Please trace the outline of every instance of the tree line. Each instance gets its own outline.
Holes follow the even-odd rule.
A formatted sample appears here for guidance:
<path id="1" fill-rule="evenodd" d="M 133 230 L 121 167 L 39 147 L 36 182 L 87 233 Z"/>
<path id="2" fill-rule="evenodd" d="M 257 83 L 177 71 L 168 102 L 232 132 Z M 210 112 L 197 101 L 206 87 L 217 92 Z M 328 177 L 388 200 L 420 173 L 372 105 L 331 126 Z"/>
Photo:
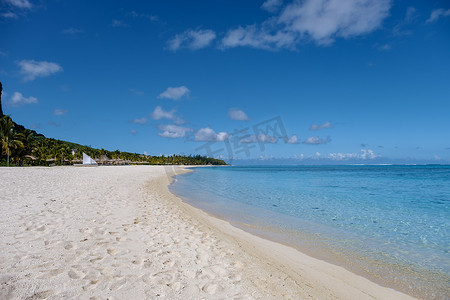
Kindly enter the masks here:
<path id="1" fill-rule="evenodd" d="M 227 164 L 223 160 L 197 155 L 189 155 L 153 156 L 127 152 L 123 152 L 118 150 L 110 151 L 103 149 L 98 149 L 69 142 L 45 137 L 45 136 L 15 123 L 8 115 L 0 116 L 0 139 L 1 143 L 0 162 L 0 166 L 37 166 L 60 165 L 70 165 L 81 162 L 83 152 L 91 157 L 98 162 L 105 164 L 139 164 L 162 165 L 223 165 Z"/>

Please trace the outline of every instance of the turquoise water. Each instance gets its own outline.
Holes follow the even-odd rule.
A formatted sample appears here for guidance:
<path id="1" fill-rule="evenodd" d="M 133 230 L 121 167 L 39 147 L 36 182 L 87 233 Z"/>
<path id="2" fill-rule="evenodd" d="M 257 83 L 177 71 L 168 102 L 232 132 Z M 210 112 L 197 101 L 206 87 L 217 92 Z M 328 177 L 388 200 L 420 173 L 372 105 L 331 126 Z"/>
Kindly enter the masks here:
<path id="1" fill-rule="evenodd" d="M 450 299 L 450 166 L 263 166 L 253 167 L 223 167 L 197 168 L 194 172 L 177 177 L 170 189 L 191 204 L 228 220 L 233 224 L 256 234 L 297 247 L 307 253 L 327 259 L 360 273 L 380 283 L 422 298 L 437 299 Z"/>

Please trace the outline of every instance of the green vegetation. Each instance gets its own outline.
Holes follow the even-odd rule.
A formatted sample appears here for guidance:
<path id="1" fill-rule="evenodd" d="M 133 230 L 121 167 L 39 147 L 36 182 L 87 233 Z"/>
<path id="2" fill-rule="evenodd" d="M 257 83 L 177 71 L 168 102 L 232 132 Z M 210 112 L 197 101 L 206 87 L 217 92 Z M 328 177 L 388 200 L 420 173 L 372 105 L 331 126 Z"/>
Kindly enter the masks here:
<path id="1" fill-rule="evenodd" d="M 151 156 L 134 153 L 122 152 L 118 150 L 110 151 L 103 149 L 98 149 L 69 142 L 48 138 L 44 136 L 15 123 L 9 116 L 0 116 L 0 139 L 1 143 L 0 162 L 0 166 L 37 166 L 60 165 L 71 165 L 75 163 L 81 163 L 83 152 L 90 156 L 100 164 L 139 164 L 162 165 L 225 165 L 226 163 L 222 160 L 207 157 L 198 155 L 183 156 L 179 155 L 165 156 Z"/>

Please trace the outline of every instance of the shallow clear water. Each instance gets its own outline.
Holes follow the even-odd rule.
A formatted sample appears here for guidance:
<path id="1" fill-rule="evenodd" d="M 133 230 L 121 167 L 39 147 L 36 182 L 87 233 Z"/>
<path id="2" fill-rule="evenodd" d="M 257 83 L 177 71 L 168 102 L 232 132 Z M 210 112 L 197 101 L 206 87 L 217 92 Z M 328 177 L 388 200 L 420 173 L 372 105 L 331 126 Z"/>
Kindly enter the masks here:
<path id="1" fill-rule="evenodd" d="M 224 167 L 198 168 L 192 173 L 179 176 L 170 189 L 193 205 L 217 215 L 251 232 L 282 242 L 286 242 L 316 256 L 323 256 L 371 278 L 380 283 L 398 288 L 408 293 L 425 298 L 445 299 L 450 297 L 450 166 L 265 166 L 253 167 Z"/>

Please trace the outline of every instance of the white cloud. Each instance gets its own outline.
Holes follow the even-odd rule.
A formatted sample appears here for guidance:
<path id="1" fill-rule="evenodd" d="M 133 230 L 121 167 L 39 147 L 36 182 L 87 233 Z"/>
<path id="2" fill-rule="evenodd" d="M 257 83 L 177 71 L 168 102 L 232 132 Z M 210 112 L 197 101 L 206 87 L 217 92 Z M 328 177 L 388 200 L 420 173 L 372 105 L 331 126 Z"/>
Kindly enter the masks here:
<path id="1" fill-rule="evenodd" d="M 395 36 L 409 35 L 413 34 L 412 33 L 411 29 L 409 29 L 409 26 L 414 20 L 417 16 L 417 12 L 416 8 L 412 7 L 408 7 L 406 11 L 406 13 L 404 19 L 402 20 L 393 27 L 392 32 Z"/>
<path id="2" fill-rule="evenodd" d="M 362 159 L 373 159 L 379 157 L 379 155 L 376 155 L 373 150 L 367 149 L 361 149 L 362 154 L 360 155 Z"/>
<path id="3" fill-rule="evenodd" d="M 301 160 L 305 158 L 305 155 L 302 153 L 299 155 L 294 154 L 293 157 L 295 159 Z"/>
<path id="4" fill-rule="evenodd" d="M 61 123 L 56 122 L 52 121 L 50 121 L 49 120 L 48 125 L 58 127 L 62 126 L 61 125 Z"/>
<path id="5" fill-rule="evenodd" d="M 331 128 L 332 126 L 330 122 L 328 121 L 323 124 L 315 124 L 311 125 L 310 130 L 314 130 L 315 131 L 320 130 L 324 128 Z"/>
<path id="6" fill-rule="evenodd" d="M 21 106 L 27 104 L 34 104 L 38 103 L 38 99 L 34 97 L 31 96 L 27 98 L 23 96 L 20 92 L 15 92 L 11 98 L 7 103 L 10 106 Z"/>
<path id="7" fill-rule="evenodd" d="M 128 13 L 128 15 L 134 18 L 140 17 L 139 16 L 139 15 L 136 11 L 132 11 Z"/>
<path id="8" fill-rule="evenodd" d="M 330 153 L 328 156 L 329 159 L 336 160 L 341 160 L 360 159 L 364 159 L 362 160 L 370 159 L 374 159 L 380 157 L 379 155 L 375 154 L 373 150 L 367 149 L 361 149 L 361 153 Z"/>
<path id="9" fill-rule="evenodd" d="M 31 81 L 39 77 L 46 77 L 59 72 L 63 71 L 62 67 L 56 63 L 44 61 L 27 60 L 23 60 L 18 63 L 20 67 L 20 72 L 24 77 L 23 79 L 26 81 Z"/>
<path id="10" fill-rule="evenodd" d="M 175 37 L 168 41 L 168 48 L 173 51 L 177 51 L 181 48 L 187 48 L 192 50 L 196 50 L 204 48 L 210 45 L 216 37 L 216 33 L 211 30 L 193 30 L 189 29 L 182 33 L 175 36 Z"/>
<path id="11" fill-rule="evenodd" d="M 4 10 L 0 12 L 0 17 L 6 19 L 16 19 L 27 14 L 27 12 L 31 10 L 33 8 L 33 4 L 28 0 L 4 0 L 2 1 L 0 0 L 0 10 Z"/>
<path id="12" fill-rule="evenodd" d="M 11 5 L 21 9 L 31 9 L 33 5 L 32 4 L 30 1 L 26 0 L 5 0 L 5 2 Z"/>
<path id="13" fill-rule="evenodd" d="M 257 139 L 255 135 L 250 135 L 246 137 L 240 139 L 240 143 L 256 143 L 257 141 Z"/>
<path id="14" fill-rule="evenodd" d="M 376 29 L 380 26 L 383 19 L 387 17 L 391 6 L 391 0 L 308 0 L 302 2 L 296 1 L 286 7 L 280 16 L 279 22 L 283 23 L 291 30 L 302 35 L 307 35 L 319 44 L 329 44 L 337 37 L 342 37 L 347 38 L 368 33 Z"/>
<path id="15" fill-rule="evenodd" d="M 283 2 L 283 0 L 267 0 L 262 4 L 261 8 L 269 12 L 273 13 L 277 11 L 279 9 Z"/>
<path id="16" fill-rule="evenodd" d="M 186 86 L 182 86 L 178 87 L 169 87 L 157 97 L 160 98 L 166 98 L 174 100 L 179 100 L 183 97 L 189 95 L 190 91 Z"/>
<path id="17" fill-rule="evenodd" d="M 297 144 L 299 143 L 299 139 L 298 139 L 297 135 L 293 135 L 287 139 L 286 142 L 286 143 L 291 144 Z"/>
<path id="18" fill-rule="evenodd" d="M 135 134 L 137 133 L 137 130 L 133 129 L 129 131 L 131 132 L 130 133 L 134 135 Z"/>
<path id="19" fill-rule="evenodd" d="M 258 141 L 264 143 L 270 143 L 274 144 L 278 142 L 278 139 L 275 137 L 265 134 L 259 134 L 257 137 Z"/>
<path id="20" fill-rule="evenodd" d="M 331 142 L 331 138 L 329 137 L 326 138 L 328 139 L 323 139 L 316 136 L 314 137 L 310 137 L 303 141 L 302 143 L 305 144 L 315 145 L 324 144 Z"/>
<path id="21" fill-rule="evenodd" d="M 255 25 L 251 25 L 244 27 L 240 26 L 235 29 L 229 30 L 221 42 L 221 49 L 232 48 L 240 46 L 246 46 L 255 48 L 266 49 L 291 48 L 295 45 L 296 36 L 291 32 L 282 30 L 272 33 L 266 24 L 270 24 L 273 22 L 264 22 L 262 28 L 259 28 Z"/>
<path id="22" fill-rule="evenodd" d="M 274 144 L 278 142 L 278 139 L 275 137 L 265 134 L 260 134 L 256 136 L 254 135 L 250 135 L 240 140 L 241 143 L 257 143 L 255 142 L 264 143 L 270 143 Z"/>
<path id="23" fill-rule="evenodd" d="M 10 11 L 2 13 L 1 12 L 1 16 L 4 18 L 13 19 L 17 19 L 18 17 L 19 16 L 15 13 Z"/>
<path id="24" fill-rule="evenodd" d="M 388 51 L 392 49 L 392 48 L 389 44 L 385 44 L 380 46 L 379 45 L 378 50 L 383 51 Z"/>
<path id="25" fill-rule="evenodd" d="M 112 27 L 128 27 L 130 26 L 126 23 L 122 21 L 118 20 L 113 20 L 111 24 Z"/>
<path id="26" fill-rule="evenodd" d="M 228 116 L 233 120 L 246 121 L 250 120 L 249 118 L 244 111 L 240 110 L 236 108 L 231 108 L 228 113 Z"/>
<path id="27" fill-rule="evenodd" d="M 445 10 L 441 8 L 440 9 L 436 9 L 432 11 L 430 16 L 429 19 L 427 19 L 426 23 L 431 23 L 436 21 L 442 17 L 446 17 L 450 16 L 450 9 L 446 10 Z"/>
<path id="28" fill-rule="evenodd" d="M 150 115 L 154 120 L 166 119 L 175 120 L 173 121 L 177 124 L 181 124 L 184 123 L 184 120 L 179 117 L 175 115 L 176 111 L 177 110 L 165 111 L 161 106 L 157 106 L 154 110 Z"/>
<path id="29" fill-rule="evenodd" d="M 405 21 L 408 23 L 410 23 L 415 19 L 416 15 L 417 9 L 413 7 L 408 7 L 407 10 L 405 18 Z"/>
<path id="30" fill-rule="evenodd" d="M 306 0 L 304 1 L 294 1 L 283 9 L 280 14 L 267 20 L 260 25 L 242 26 L 228 31 L 221 43 L 223 48 L 243 46 L 265 49 L 276 49 L 285 48 L 292 49 L 301 42 L 311 40 L 320 45 L 329 45 L 337 38 L 349 38 L 367 34 L 379 28 L 384 20 L 389 14 L 391 6 L 391 0 Z"/>
<path id="31" fill-rule="evenodd" d="M 136 95 L 140 96 L 145 94 L 144 93 L 144 92 L 136 90 L 136 89 L 131 88 L 130 91 Z"/>
<path id="32" fill-rule="evenodd" d="M 159 130 L 164 131 L 157 134 L 160 136 L 166 138 L 180 138 L 185 137 L 186 133 L 189 132 L 193 131 L 193 129 L 185 127 L 169 124 L 171 125 L 159 125 L 158 128 Z"/>
<path id="33" fill-rule="evenodd" d="M 68 110 L 66 109 L 55 109 L 54 111 L 54 115 L 63 115 L 68 113 Z"/>
<path id="34" fill-rule="evenodd" d="M 209 127 L 205 127 L 207 128 L 202 128 L 195 132 L 194 135 L 194 140 L 197 141 L 223 141 L 227 140 L 232 136 L 225 132 L 221 132 L 217 133 Z"/>
<path id="35" fill-rule="evenodd" d="M 358 154 L 356 153 L 330 153 L 327 157 L 333 160 L 347 160 L 351 159 L 358 158 Z"/>
<path id="36" fill-rule="evenodd" d="M 151 21 L 157 21 L 158 19 L 159 18 L 155 15 L 151 15 L 142 13 L 139 13 L 135 11 L 132 11 L 127 14 L 127 15 L 132 17 L 133 18 L 142 18 L 147 19 Z"/>
<path id="37" fill-rule="evenodd" d="M 174 117 L 175 110 L 169 111 L 164 111 L 161 106 L 157 106 L 153 112 L 150 115 L 153 119 L 158 120 L 165 118 L 169 119 L 173 119 Z"/>
<path id="38" fill-rule="evenodd" d="M 147 118 L 143 117 L 144 118 L 136 118 L 131 121 L 131 123 L 137 124 L 141 124 L 142 125 L 146 123 L 147 122 Z"/>
<path id="39" fill-rule="evenodd" d="M 64 34 L 70 35 L 74 35 L 79 34 L 84 32 L 85 31 L 75 28 L 72 27 L 65 29 L 61 31 Z"/>

